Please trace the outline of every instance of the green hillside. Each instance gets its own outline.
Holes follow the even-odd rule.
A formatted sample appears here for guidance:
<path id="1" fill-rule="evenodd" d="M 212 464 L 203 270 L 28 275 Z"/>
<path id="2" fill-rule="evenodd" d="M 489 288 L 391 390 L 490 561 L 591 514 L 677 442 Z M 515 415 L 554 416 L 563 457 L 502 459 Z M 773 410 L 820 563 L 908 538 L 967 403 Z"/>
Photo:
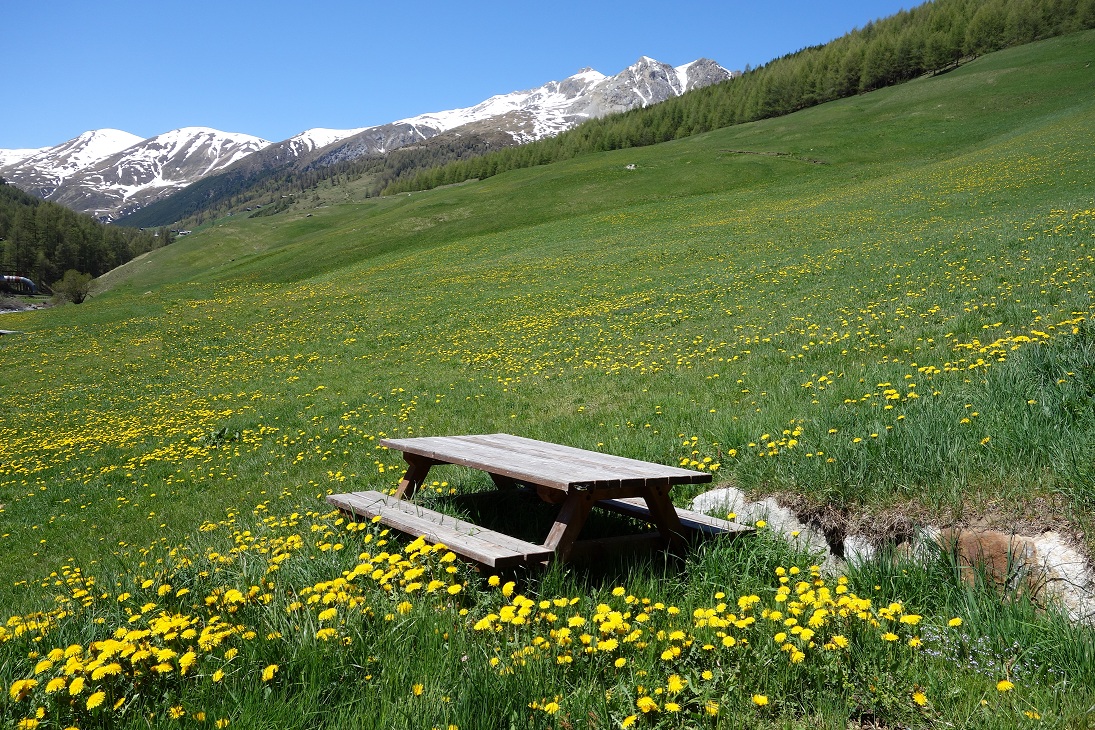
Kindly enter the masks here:
<path id="1" fill-rule="evenodd" d="M 313 631 L 327 619 L 282 626 L 291 597 L 353 569 L 361 538 L 321 515 L 325 493 L 393 487 L 402 472 L 398 457 L 374 445 L 383 436 L 506 432 L 713 472 L 715 481 L 790 500 L 839 529 L 875 529 L 897 513 L 938 524 L 979 519 L 1083 533 L 1091 550 L 1095 488 L 1095 32 L 1084 32 L 984 56 L 958 70 L 780 117 L 643 148 L 598 154 L 445 188 L 252 219 L 224 218 L 101 277 L 104 292 L 80 306 L 4 316 L 3 327 L 28 334 L 0 338 L 4 393 L 0 422 L 0 603 L 14 613 L 50 608 L 54 594 L 82 621 L 58 619 L 47 646 L 81 643 L 161 609 L 131 610 L 145 600 L 170 612 L 214 609 L 255 629 L 259 639 L 242 647 L 231 698 L 214 685 L 124 676 L 135 711 L 118 722 L 137 726 L 148 708 L 196 705 L 259 726 L 416 726 L 421 666 L 379 634 L 395 616 L 425 658 L 486 694 L 459 694 L 440 673 L 426 685 L 429 724 L 508 728 L 475 714 L 489 703 L 517 727 L 556 726 L 549 703 L 616 727 L 628 710 L 664 667 L 653 653 L 649 679 L 617 677 L 627 703 L 579 689 L 606 675 L 595 665 L 499 676 L 473 631 L 456 650 L 438 643 L 463 620 L 425 607 L 381 609 L 337 653 Z M 1065 638 L 1041 633 L 1003 676 L 878 653 L 844 682 L 893 677 L 877 697 L 830 687 L 823 660 L 808 675 L 765 668 L 696 698 L 679 726 L 740 726 L 710 706 L 763 713 L 759 726 L 843 726 L 851 718 L 923 727 L 936 721 L 1011 728 L 1031 710 L 1052 726 L 1080 723 L 1091 702 L 1093 637 L 1078 630 Z M 789 556 L 762 536 L 760 558 L 722 547 L 694 558 L 674 584 L 637 570 L 627 591 L 673 591 L 687 618 L 716 590 L 760 592 Z M 1043 625 L 990 617 L 957 585 L 920 592 L 926 622 L 946 622 L 957 610 L 1006 648 L 1016 627 Z M 0 631 L 0 677 L 9 687 L 0 717 L 15 723 L 27 705 L 11 682 L 35 668 L 31 639 Z M 427 501 L 444 510 L 449 487 L 461 494 L 490 487 L 481 474 L 453 468 Z M 852 587 L 884 603 L 911 584 L 898 573 Z M 578 589 L 582 579 L 557 574 L 523 589 L 535 598 Z M 263 571 L 296 530 L 304 546 L 279 574 Z M 351 691 L 363 672 L 379 687 L 376 708 Z M 473 618 L 498 592 L 454 597 Z M 698 658 L 680 671 L 697 691 L 711 666 Z M 263 601 L 225 598 L 252 585 L 282 613 L 263 613 Z M 995 684 L 1024 677 L 1015 695 Z M 257 677 L 273 664 L 285 679 Z M 285 638 L 313 630 L 306 646 Z M 264 685 L 285 702 L 265 702 Z"/>

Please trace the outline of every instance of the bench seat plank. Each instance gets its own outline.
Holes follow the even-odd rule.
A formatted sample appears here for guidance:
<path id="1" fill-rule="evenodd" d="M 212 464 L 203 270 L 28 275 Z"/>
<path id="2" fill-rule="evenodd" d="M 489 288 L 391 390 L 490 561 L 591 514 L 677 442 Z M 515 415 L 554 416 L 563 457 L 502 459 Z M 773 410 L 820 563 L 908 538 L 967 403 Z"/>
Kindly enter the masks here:
<path id="1" fill-rule="evenodd" d="M 704 514 L 699 512 L 679 508 L 675 508 L 683 528 L 712 535 L 725 534 L 742 534 L 755 532 L 755 528 Z M 619 498 L 598 501 L 597 506 L 625 515 L 642 519 L 650 520 L 650 512 L 643 498 Z"/>
<path id="2" fill-rule="evenodd" d="M 549 560 L 554 553 L 551 549 L 515 538 L 448 515 L 421 507 L 411 502 L 400 500 L 376 491 L 331 495 L 326 499 L 330 504 L 345 512 L 370 518 L 379 516 L 382 523 L 410 535 L 423 536 L 430 542 L 443 544 L 453 552 L 487 566 L 498 569 Z"/>

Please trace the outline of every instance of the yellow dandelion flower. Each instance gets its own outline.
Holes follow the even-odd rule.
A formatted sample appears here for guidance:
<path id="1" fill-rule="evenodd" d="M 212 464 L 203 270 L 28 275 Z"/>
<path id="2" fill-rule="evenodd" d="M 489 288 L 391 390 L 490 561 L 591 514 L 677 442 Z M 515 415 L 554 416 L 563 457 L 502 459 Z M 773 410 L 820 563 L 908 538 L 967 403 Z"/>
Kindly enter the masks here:
<path id="1" fill-rule="evenodd" d="M 420 683 L 417 683 L 412 686 L 412 693 L 416 696 L 421 696 L 424 691 L 424 685 Z"/>
<path id="2" fill-rule="evenodd" d="M 12 685 L 10 691 L 10 697 L 16 701 L 22 700 L 32 689 L 38 685 L 38 681 L 34 679 L 21 679 L 15 681 Z"/>
<path id="3" fill-rule="evenodd" d="M 69 684 L 69 692 L 71 696 L 76 696 L 81 692 L 85 684 L 85 679 L 82 677 L 77 677 Z"/>
<path id="4" fill-rule="evenodd" d="M 918 690 L 913 693 L 912 698 L 915 703 L 920 706 L 926 706 L 928 701 L 926 695 L 923 691 Z"/>
<path id="5" fill-rule="evenodd" d="M 713 700 L 709 700 L 705 703 L 704 710 L 708 715 L 713 717 L 718 715 L 719 709 L 719 703 Z"/>
<path id="6" fill-rule="evenodd" d="M 1007 692 L 1013 690 L 1015 686 L 1011 681 L 1005 679 L 998 682 L 996 687 L 999 692 Z"/>
<path id="7" fill-rule="evenodd" d="M 948 627 L 957 627 L 961 625 L 963 621 L 961 617 L 953 617 L 948 622 Z"/>
<path id="8" fill-rule="evenodd" d="M 197 660 L 196 652 L 188 651 L 179 659 L 179 666 L 182 673 L 184 674 L 192 667 L 196 664 Z"/>
<path id="9" fill-rule="evenodd" d="M 86 709 L 91 710 L 97 708 L 104 702 L 106 696 L 104 691 L 99 691 L 92 694 L 88 699 L 86 703 Z"/>
<path id="10" fill-rule="evenodd" d="M 766 695 L 760 694 L 753 694 L 751 700 L 755 706 L 764 706 L 769 703 L 769 699 Z"/>
<path id="11" fill-rule="evenodd" d="M 267 682 L 271 681 L 279 670 L 279 666 L 276 664 L 271 664 L 263 669 L 261 677 L 263 682 Z"/>
<path id="12" fill-rule="evenodd" d="M 620 724 L 620 728 L 628 728 L 632 727 L 635 723 L 637 719 L 637 715 L 632 714 L 623 719 Z"/>

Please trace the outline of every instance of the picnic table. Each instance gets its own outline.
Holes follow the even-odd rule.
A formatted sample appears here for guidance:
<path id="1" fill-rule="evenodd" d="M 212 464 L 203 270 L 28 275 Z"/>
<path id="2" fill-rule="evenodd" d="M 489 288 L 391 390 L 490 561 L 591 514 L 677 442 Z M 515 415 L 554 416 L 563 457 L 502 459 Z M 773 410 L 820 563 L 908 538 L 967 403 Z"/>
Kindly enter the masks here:
<path id="1" fill-rule="evenodd" d="M 579 554 L 597 554 L 641 543 L 656 543 L 677 551 L 683 547 L 685 535 L 694 532 L 736 535 L 753 529 L 689 510 L 674 509 L 669 493 L 673 486 L 711 482 L 711 474 L 500 433 L 481 435 L 443 436 L 381 440 L 380 445 L 402 452 L 408 468 L 393 496 L 374 491 L 330 495 L 326 501 L 349 514 L 376 519 L 393 528 L 444 545 L 456 553 L 488 567 L 500 569 L 517 565 L 570 559 Z M 499 489 L 511 489 L 521 485 L 534 488 L 546 501 L 559 504 L 559 512 L 543 544 L 531 543 L 415 504 L 412 499 L 433 466 L 445 464 L 461 465 L 487 472 Z M 658 529 L 655 534 L 582 541 L 577 540 L 594 506 L 646 520 Z"/>

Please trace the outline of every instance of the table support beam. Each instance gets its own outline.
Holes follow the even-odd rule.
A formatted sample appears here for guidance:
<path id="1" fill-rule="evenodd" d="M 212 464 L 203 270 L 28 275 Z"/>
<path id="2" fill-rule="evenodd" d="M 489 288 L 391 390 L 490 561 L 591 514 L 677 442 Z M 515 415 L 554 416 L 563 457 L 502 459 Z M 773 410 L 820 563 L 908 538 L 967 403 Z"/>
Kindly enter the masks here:
<path id="1" fill-rule="evenodd" d="M 396 499 L 410 499 L 418 488 L 424 483 L 430 469 L 434 465 L 440 463 L 432 459 L 404 452 L 403 457 L 409 466 L 394 495 Z"/>
<path id="2" fill-rule="evenodd" d="M 556 559 L 564 562 L 569 558 L 570 552 L 588 516 L 594 505 L 595 501 L 589 493 L 576 491 L 569 494 L 563 504 L 559 514 L 543 546 L 555 551 Z"/>

